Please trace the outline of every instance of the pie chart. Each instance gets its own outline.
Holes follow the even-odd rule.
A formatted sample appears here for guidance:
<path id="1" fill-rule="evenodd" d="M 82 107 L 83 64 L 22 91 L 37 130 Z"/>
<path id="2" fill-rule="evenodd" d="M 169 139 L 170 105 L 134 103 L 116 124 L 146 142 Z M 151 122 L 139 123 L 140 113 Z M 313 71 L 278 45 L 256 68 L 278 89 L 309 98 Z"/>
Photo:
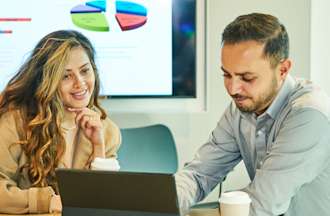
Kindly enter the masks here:
<path id="1" fill-rule="evenodd" d="M 106 32 L 110 31 L 111 27 L 107 19 L 106 13 L 108 13 L 106 2 L 106 0 L 102 0 L 100 1 L 89 1 L 84 4 L 80 4 L 73 7 L 70 12 L 72 21 L 77 27 L 91 31 Z M 140 4 L 129 1 L 115 1 L 115 14 L 113 14 L 117 23 L 122 31 L 132 30 L 139 28 L 144 25 L 147 21 L 147 8 Z"/>

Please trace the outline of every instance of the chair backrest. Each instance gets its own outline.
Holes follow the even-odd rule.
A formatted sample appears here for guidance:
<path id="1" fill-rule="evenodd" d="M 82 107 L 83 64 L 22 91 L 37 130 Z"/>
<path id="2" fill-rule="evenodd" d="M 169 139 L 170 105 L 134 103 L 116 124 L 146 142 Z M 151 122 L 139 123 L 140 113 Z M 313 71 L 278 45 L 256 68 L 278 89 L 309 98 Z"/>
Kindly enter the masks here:
<path id="1" fill-rule="evenodd" d="M 121 129 L 122 139 L 122 143 L 118 153 L 118 159 L 121 167 L 120 171 L 146 172 L 157 173 L 176 173 L 178 166 L 178 161 L 175 143 L 171 131 L 164 125 L 159 124 L 135 128 L 125 128 Z"/>

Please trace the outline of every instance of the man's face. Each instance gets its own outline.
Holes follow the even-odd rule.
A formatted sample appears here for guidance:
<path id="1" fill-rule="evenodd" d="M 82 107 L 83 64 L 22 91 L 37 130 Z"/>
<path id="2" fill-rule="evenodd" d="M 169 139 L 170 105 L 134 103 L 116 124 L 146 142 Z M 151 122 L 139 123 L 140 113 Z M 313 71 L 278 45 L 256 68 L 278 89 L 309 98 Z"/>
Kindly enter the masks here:
<path id="1" fill-rule="evenodd" d="M 283 74 L 281 66 L 281 62 L 276 68 L 272 68 L 269 59 L 264 57 L 263 53 L 264 45 L 253 41 L 246 41 L 235 44 L 224 44 L 221 57 L 223 74 L 224 76 L 224 83 L 228 93 L 233 99 L 237 107 L 244 112 L 253 112 L 259 115 L 265 111 L 274 99 L 287 73 Z"/>

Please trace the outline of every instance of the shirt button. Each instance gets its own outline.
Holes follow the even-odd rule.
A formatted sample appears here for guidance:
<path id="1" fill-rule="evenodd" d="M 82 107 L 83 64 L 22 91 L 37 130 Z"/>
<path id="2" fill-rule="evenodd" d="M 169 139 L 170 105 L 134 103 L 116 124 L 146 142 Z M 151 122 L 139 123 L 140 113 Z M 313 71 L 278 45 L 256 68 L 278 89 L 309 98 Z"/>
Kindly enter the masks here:
<path id="1" fill-rule="evenodd" d="M 264 131 L 260 130 L 258 131 L 257 132 L 257 136 L 260 136 L 264 133 L 262 132 Z"/>

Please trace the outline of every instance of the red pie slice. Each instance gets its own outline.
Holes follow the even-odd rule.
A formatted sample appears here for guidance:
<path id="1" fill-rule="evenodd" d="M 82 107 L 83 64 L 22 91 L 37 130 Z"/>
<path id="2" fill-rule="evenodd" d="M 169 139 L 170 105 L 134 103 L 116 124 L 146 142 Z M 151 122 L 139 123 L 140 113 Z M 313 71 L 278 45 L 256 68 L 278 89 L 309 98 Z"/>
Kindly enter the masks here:
<path id="1" fill-rule="evenodd" d="M 118 13 L 115 15 L 118 23 L 123 31 L 128 30 L 136 29 L 137 28 L 143 25 L 147 22 L 147 17 L 145 16 L 136 15 L 130 14 Z"/>

